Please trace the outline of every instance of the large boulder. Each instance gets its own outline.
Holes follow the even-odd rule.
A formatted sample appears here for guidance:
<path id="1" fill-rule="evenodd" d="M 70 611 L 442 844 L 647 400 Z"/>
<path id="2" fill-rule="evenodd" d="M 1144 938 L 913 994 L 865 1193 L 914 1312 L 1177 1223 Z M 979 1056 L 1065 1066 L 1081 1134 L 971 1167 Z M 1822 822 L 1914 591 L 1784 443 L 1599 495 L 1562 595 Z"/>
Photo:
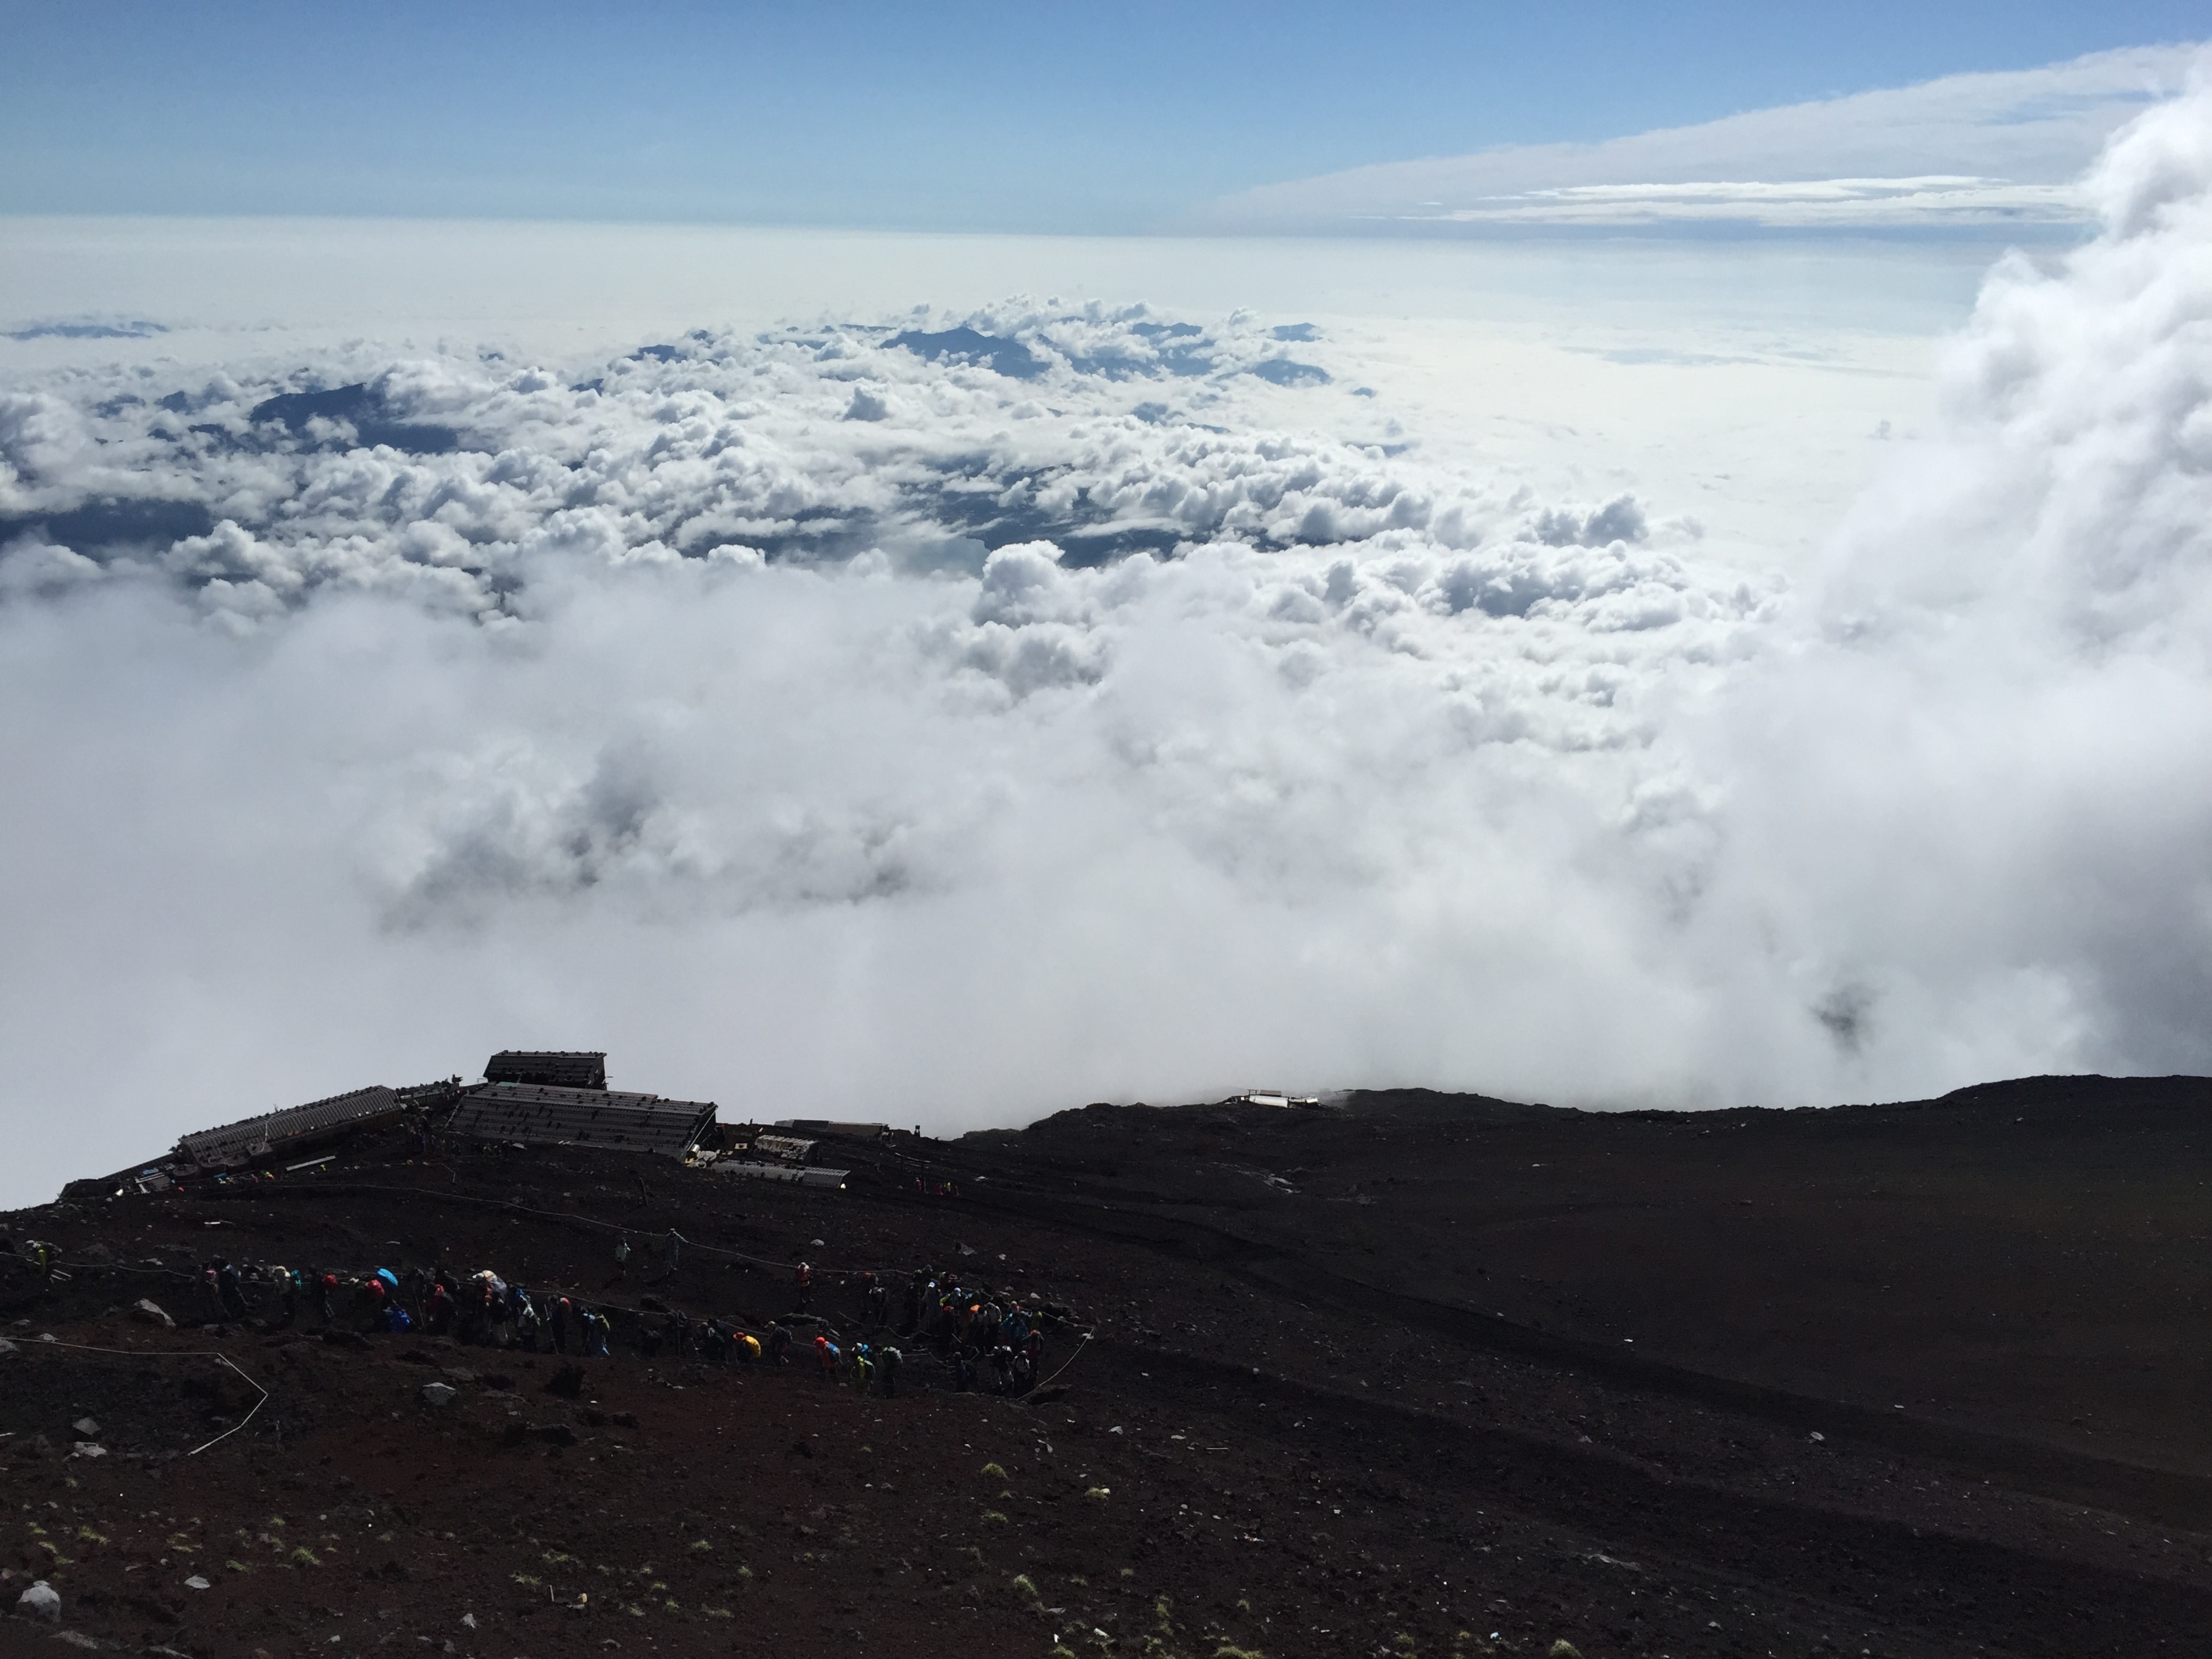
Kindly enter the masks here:
<path id="1" fill-rule="evenodd" d="M 442 1407 L 449 1404 L 457 1397 L 458 1390 L 447 1384 L 435 1382 L 424 1384 L 420 1392 L 425 1403 L 434 1407 Z"/>
<path id="2" fill-rule="evenodd" d="M 18 1615 L 58 1624 L 61 1612 L 61 1597 L 47 1582 L 41 1580 L 34 1583 L 17 1598 L 15 1610 Z"/>
<path id="3" fill-rule="evenodd" d="M 131 1316 L 134 1320 L 167 1329 L 174 1329 L 174 1321 L 156 1304 L 149 1298 L 140 1298 L 131 1309 Z"/>

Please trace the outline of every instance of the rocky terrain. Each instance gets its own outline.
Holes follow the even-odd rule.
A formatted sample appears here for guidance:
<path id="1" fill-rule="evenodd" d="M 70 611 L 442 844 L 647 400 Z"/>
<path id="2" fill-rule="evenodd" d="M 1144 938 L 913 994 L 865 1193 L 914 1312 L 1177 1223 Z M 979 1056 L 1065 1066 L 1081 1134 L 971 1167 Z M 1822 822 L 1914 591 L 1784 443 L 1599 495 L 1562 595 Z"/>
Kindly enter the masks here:
<path id="1" fill-rule="evenodd" d="M 852 1144 L 844 1190 L 769 1184 L 654 1158 L 359 1139 L 314 1171 L 68 1203 L 0 1218 L 16 1249 L 0 1277 L 0 1608 L 42 1581 L 59 1596 L 58 1622 L 0 1620 L 0 1656 L 102 1644 L 199 1656 L 876 1653 L 1210 1659 L 1261 1655 L 1692 1656 L 2200 1654 L 2212 1624 L 2212 1306 L 2211 1081 L 2059 1079 L 1993 1085 L 1929 1103 L 1804 1112 L 1596 1115 L 1424 1092 L 1355 1095 L 1322 1106 L 1089 1107 L 1012 1133 Z M 354 1304 L 286 1323 L 268 1289 L 246 1318 L 215 1317 L 197 1279 L 213 1257 L 248 1264 L 481 1268 L 617 1310 L 614 1355 L 582 1362 L 411 1334 L 370 1335 Z M 896 1397 L 859 1394 L 809 1365 L 804 1322 L 788 1368 L 715 1366 L 632 1345 L 665 1307 L 763 1328 L 793 1309 L 798 1260 L 815 1266 L 813 1310 L 842 1340 L 898 1341 L 906 1357 Z M 1049 1313 L 1041 1387 L 1020 1398 L 963 1392 L 926 1339 L 906 1334 L 905 1276 L 921 1265 Z M 893 1284 L 887 1330 L 866 1317 L 861 1271 Z M 59 1246 L 51 1284 L 20 1253 L 30 1238 Z M 671 1277 L 653 1242 L 673 1226 L 690 1242 Z"/>

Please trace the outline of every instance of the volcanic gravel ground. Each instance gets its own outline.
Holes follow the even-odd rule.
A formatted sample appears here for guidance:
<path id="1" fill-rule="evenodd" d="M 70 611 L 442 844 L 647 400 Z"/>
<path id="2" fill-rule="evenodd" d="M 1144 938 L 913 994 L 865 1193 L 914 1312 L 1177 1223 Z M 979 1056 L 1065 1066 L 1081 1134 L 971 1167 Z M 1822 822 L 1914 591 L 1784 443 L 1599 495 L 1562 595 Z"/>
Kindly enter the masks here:
<path id="1" fill-rule="evenodd" d="M 2202 1422 L 2205 1083 L 2005 1085 L 1923 1106 L 1789 1114 L 1585 1115 L 1468 1098 L 1371 1095 L 1322 1109 L 1088 1108 L 1017 1133 L 853 1148 L 846 1191 L 811 1190 L 575 1151 L 444 1150 L 428 1164 L 362 1143 L 309 1176 L 44 1208 L 0 1224 L 62 1244 L 66 1279 L 46 1289 L 18 1266 L 0 1284 L 0 1599 L 48 1578 L 73 1632 L 195 1655 L 882 1652 L 1232 1659 L 1234 1655 L 1543 1655 L 1562 1639 L 1586 1656 L 2198 1654 L 2212 1624 L 2212 1480 Z M 867 1334 L 852 1272 L 936 1267 L 1051 1307 L 1043 1389 L 1021 1400 L 962 1394 L 919 1338 L 892 1400 L 791 1368 L 714 1368 L 628 1349 L 583 1364 L 580 1393 L 548 1391 L 568 1361 L 410 1335 L 362 1337 L 350 1304 L 331 1332 L 241 1322 L 162 1331 L 123 1311 L 142 1295 L 198 1320 L 192 1269 L 215 1253 L 240 1261 L 480 1267 L 629 1310 L 653 1300 L 761 1327 L 791 1307 L 790 1261 L 816 1264 L 816 1310 L 842 1339 Z M 652 1241 L 672 1224 L 693 1242 L 668 1283 Z M 0 1654 L 64 1650 L 1 1624 Z M 639 1245 L 625 1279 L 611 1262 L 616 1227 Z M 69 1455 L 88 1414 L 104 1455 Z"/>

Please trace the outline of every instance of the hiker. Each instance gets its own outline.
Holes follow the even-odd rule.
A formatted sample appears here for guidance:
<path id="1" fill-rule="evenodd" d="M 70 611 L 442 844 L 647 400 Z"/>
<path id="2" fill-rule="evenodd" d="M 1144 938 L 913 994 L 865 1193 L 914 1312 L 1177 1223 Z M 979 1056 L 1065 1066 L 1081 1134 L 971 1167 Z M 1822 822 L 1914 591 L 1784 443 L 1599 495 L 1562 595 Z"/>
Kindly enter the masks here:
<path id="1" fill-rule="evenodd" d="M 873 1373 L 873 1367 L 868 1346 L 863 1342 L 855 1342 L 854 1347 L 854 1394 L 864 1395 L 868 1393 Z"/>
<path id="2" fill-rule="evenodd" d="M 873 1281 L 873 1276 L 870 1274 L 866 1295 L 870 1319 L 875 1325 L 881 1326 L 887 1323 L 890 1291 L 887 1285 Z"/>
<path id="3" fill-rule="evenodd" d="M 199 1286 L 208 1315 L 208 1323 L 221 1323 L 227 1318 L 227 1310 L 221 1292 L 216 1263 L 211 1261 L 204 1266 L 199 1280 Z"/>
<path id="4" fill-rule="evenodd" d="M 710 1318 L 702 1328 L 700 1340 L 702 1357 L 708 1364 L 720 1367 L 727 1364 L 728 1344 L 723 1328 L 718 1319 Z"/>
<path id="5" fill-rule="evenodd" d="M 997 1393 L 1006 1395 L 1011 1387 L 1013 1355 L 1011 1347 L 1002 1342 L 994 1346 L 989 1356 L 995 1378 Z"/>
<path id="6" fill-rule="evenodd" d="M 555 1352 L 564 1356 L 568 1353 L 568 1328 L 573 1310 L 571 1302 L 566 1297 L 561 1297 L 552 1302 L 548 1322 Z"/>
<path id="7" fill-rule="evenodd" d="M 587 1309 L 581 1315 L 584 1357 L 611 1358 L 608 1342 L 611 1328 L 608 1320 L 602 1315 Z"/>
<path id="8" fill-rule="evenodd" d="M 842 1352 L 836 1346 L 830 1341 L 826 1335 L 817 1334 L 814 1343 L 823 1382 L 826 1385 L 835 1380 L 842 1363 Z"/>
<path id="9" fill-rule="evenodd" d="M 236 1317 L 244 1317 L 248 1310 L 238 1270 L 234 1265 L 227 1261 L 221 1263 L 216 1274 L 221 1303 Z"/>
<path id="10" fill-rule="evenodd" d="M 681 1246 L 688 1241 L 672 1226 L 667 1232 L 664 1244 L 665 1267 L 664 1279 L 672 1279 L 679 1266 Z"/>
<path id="11" fill-rule="evenodd" d="M 975 1385 L 977 1373 L 975 1364 L 975 1350 L 972 1346 L 963 1345 L 957 1350 L 956 1357 L 956 1389 L 959 1392 L 971 1391 Z"/>
<path id="12" fill-rule="evenodd" d="M 772 1326 L 766 1350 L 768 1362 L 779 1366 L 788 1364 L 786 1355 L 793 1340 L 792 1332 L 779 1322 Z"/>
<path id="13" fill-rule="evenodd" d="M 441 1279 L 433 1282 L 423 1305 L 425 1327 L 434 1336 L 444 1336 L 450 1331 L 455 1315 L 454 1303 Z"/>
<path id="14" fill-rule="evenodd" d="M 631 1248 L 626 1234 L 620 1237 L 614 1251 L 614 1258 L 617 1267 L 616 1278 L 617 1281 L 626 1279 L 628 1264 L 631 1253 Z"/>
<path id="15" fill-rule="evenodd" d="M 762 1346 L 757 1337 L 748 1332 L 740 1330 L 736 1333 L 736 1356 L 738 1363 L 750 1365 L 760 1363 L 763 1358 Z"/>
<path id="16" fill-rule="evenodd" d="M 796 1311 L 803 1315 L 808 1311 L 811 1291 L 811 1268 L 810 1264 L 803 1261 L 798 1263 L 795 1270 Z"/>
<path id="17" fill-rule="evenodd" d="M 277 1266 L 268 1270 L 279 1289 L 280 1323 L 288 1328 L 296 1322 L 298 1310 L 299 1278 L 297 1271 Z"/>
<path id="18" fill-rule="evenodd" d="M 518 1292 L 520 1303 L 516 1316 L 516 1329 L 524 1352 L 532 1354 L 538 1353 L 540 1323 L 538 1313 L 532 1301 L 527 1295 Z"/>
<path id="19" fill-rule="evenodd" d="M 678 1310 L 671 1312 L 664 1324 L 672 1354 L 679 1360 L 684 1358 L 690 1333 L 689 1318 L 682 1310 Z"/>
<path id="20" fill-rule="evenodd" d="M 903 1358 L 896 1346 L 885 1346 L 877 1351 L 876 1360 L 882 1395 L 886 1398 L 896 1397 L 896 1378 Z"/>

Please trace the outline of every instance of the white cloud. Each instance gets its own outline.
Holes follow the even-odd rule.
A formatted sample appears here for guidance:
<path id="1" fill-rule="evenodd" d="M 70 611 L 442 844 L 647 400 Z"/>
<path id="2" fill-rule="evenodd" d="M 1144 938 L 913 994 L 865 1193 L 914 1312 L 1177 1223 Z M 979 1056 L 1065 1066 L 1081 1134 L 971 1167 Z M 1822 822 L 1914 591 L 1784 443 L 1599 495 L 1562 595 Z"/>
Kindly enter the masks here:
<path id="1" fill-rule="evenodd" d="M 1600 143 L 1504 147 L 1464 156 L 1388 163 L 1249 191 L 1213 204 L 1193 221 L 1200 229 L 1328 232 L 1536 228 L 1693 229 L 1728 226 L 1786 231 L 1917 229 L 2025 234 L 2092 224 L 2094 211 L 2072 186 L 2106 138 L 2154 100 L 2180 92 L 2196 70 L 2202 48 L 2174 46 L 2110 52 L 2035 70 L 1952 76 L 1925 83 L 1766 110 Z"/>
<path id="2" fill-rule="evenodd" d="M 2201 94 L 2138 123 L 2086 186 L 2107 229 L 2048 270 L 2004 264 L 1945 359 L 1942 409 L 1793 589 L 1714 558 L 1672 502 L 1396 454 L 1348 346 L 1268 326 L 1028 301 L 890 325 L 696 335 L 583 375 L 468 353 L 357 348 L 189 376 L 151 367 L 62 370 L 9 394 L 12 537 L 0 569 L 0 769 L 22 806 L 0 820 L 0 1042 L 22 1112 L 6 1181 L 20 1197 L 257 1104 L 453 1070 L 506 1043 L 609 1046 L 622 1079 L 753 1112 L 868 1112 L 955 1128 L 1100 1096 L 1181 1097 L 1249 1084 L 1427 1083 L 1581 1102 L 1865 1099 L 2045 1068 L 2203 1069 L 2212 794 L 2195 762 L 2212 732 L 2212 109 Z M 963 328 L 988 342 L 935 360 L 888 340 Z"/>

